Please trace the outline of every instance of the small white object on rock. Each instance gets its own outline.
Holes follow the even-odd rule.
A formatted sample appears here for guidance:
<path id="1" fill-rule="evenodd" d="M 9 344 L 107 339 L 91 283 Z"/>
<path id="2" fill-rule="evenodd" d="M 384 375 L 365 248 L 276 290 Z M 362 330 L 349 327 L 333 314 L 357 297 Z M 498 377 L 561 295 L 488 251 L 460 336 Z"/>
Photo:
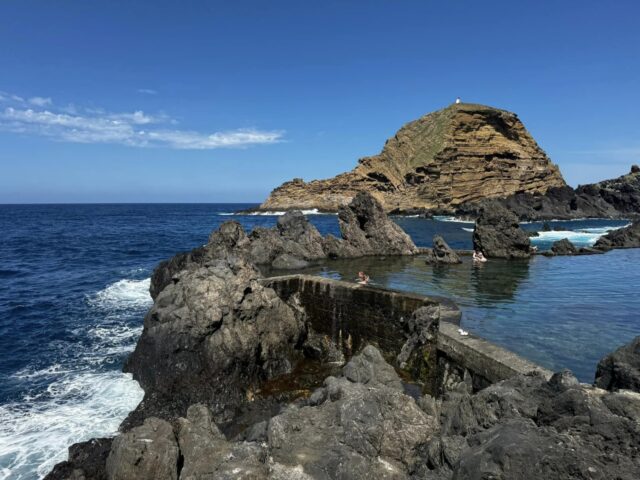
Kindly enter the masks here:
<path id="1" fill-rule="evenodd" d="M 461 336 L 468 336 L 469 334 L 469 333 L 461 328 L 460 329 L 459 327 L 458 332 Z"/>

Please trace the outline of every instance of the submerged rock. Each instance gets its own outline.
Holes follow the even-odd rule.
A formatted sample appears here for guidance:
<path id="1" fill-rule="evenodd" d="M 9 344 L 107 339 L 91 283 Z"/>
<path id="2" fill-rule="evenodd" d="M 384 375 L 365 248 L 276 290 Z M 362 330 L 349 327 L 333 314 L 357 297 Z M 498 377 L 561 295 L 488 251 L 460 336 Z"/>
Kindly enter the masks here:
<path id="1" fill-rule="evenodd" d="M 595 385 L 601 388 L 611 391 L 621 389 L 626 389 L 640 392 L 640 335 L 628 344 L 623 346 L 601 359 L 598 364 L 595 376 Z"/>
<path id="2" fill-rule="evenodd" d="M 511 212 L 497 203 L 493 203 L 482 210 L 475 223 L 473 238 L 474 250 L 482 251 L 486 257 L 503 258 L 509 259 L 516 258 L 530 258 L 530 240 L 527 234 L 520 228 L 517 217 Z"/>
<path id="3" fill-rule="evenodd" d="M 427 250 L 425 261 L 428 264 L 458 264 L 463 262 L 455 251 L 451 249 L 441 236 L 435 235 L 433 238 L 433 248 Z"/>

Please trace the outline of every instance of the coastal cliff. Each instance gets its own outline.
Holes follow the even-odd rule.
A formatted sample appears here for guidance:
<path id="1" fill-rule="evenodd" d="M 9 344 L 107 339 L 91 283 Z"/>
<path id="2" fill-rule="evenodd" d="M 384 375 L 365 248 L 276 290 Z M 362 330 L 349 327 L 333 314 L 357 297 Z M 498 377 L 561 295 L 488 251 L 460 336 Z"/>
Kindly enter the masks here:
<path id="1" fill-rule="evenodd" d="M 357 192 L 368 191 L 381 202 L 387 212 L 420 209 L 452 210 L 459 205 L 488 198 L 505 197 L 517 193 L 545 193 L 549 188 L 566 186 L 558 167 L 552 163 L 514 113 L 482 105 L 459 103 L 426 115 L 405 125 L 386 142 L 380 155 L 362 158 L 353 170 L 330 179 L 305 182 L 299 178 L 289 181 L 274 190 L 266 201 L 259 208 L 263 210 L 318 209 L 325 211 L 337 211 L 340 206 L 348 204 Z"/>

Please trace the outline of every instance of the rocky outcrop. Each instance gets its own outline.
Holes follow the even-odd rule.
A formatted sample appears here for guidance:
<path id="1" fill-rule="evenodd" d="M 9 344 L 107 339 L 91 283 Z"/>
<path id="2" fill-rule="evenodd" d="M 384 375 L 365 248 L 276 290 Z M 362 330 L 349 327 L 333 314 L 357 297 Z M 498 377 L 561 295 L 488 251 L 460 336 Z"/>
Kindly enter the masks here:
<path id="1" fill-rule="evenodd" d="M 528 258 L 530 254 L 530 240 L 528 235 L 520 228 L 517 217 L 511 212 L 496 202 L 483 208 L 476 220 L 473 235 L 474 250 L 482 251 L 486 257 L 503 258 L 509 259 L 516 258 Z"/>
<path id="2" fill-rule="evenodd" d="M 167 480 L 177 480 L 178 474 L 179 450 L 175 435 L 170 423 L 156 418 L 147 418 L 144 424 L 114 438 L 106 465 L 107 479 L 114 480 L 160 479 Z"/>
<path id="3" fill-rule="evenodd" d="M 355 358 L 345 367 L 344 376 L 339 378 L 330 377 L 325 380 L 325 385 L 314 393 L 306 406 L 290 409 L 275 417 L 269 422 L 268 439 L 270 454 L 275 462 L 291 467 L 300 466 L 311 479 L 329 479 L 406 478 L 418 460 L 418 447 L 429 441 L 438 428 L 437 418 L 422 411 L 412 398 L 404 394 L 398 377 L 390 366 L 386 364 L 377 350 L 367 346 L 363 355 Z"/>
<path id="4" fill-rule="evenodd" d="M 462 262 L 457 253 L 451 249 L 441 236 L 435 235 L 433 238 L 433 247 L 426 250 L 425 262 L 428 264 L 458 264 Z"/>
<path id="5" fill-rule="evenodd" d="M 84 480 L 88 479 L 97 480 L 107 480 L 106 467 L 106 462 L 111 450 L 113 438 L 99 438 L 74 444 L 69 447 L 68 460 L 58 463 L 48 475 L 44 477 L 44 480 L 56 480 L 60 479 L 71 480 Z"/>
<path id="6" fill-rule="evenodd" d="M 413 255 L 419 251 L 409 236 L 394 222 L 388 218 L 379 202 L 369 194 L 363 193 L 356 196 L 349 205 L 341 207 L 338 218 L 342 239 L 329 235 L 325 239 L 300 211 L 292 211 L 279 218 L 276 226 L 272 229 L 259 227 L 247 235 L 241 225 L 234 221 L 225 222 L 210 235 L 208 243 L 189 252 L 179 254 L 167 261 L 161 262 L 154 271 L 151 280 L 150 292 L 154 300 L 166 286 L 175 281 L 179 272 L 215 262 L 219 259 L 224 259 L 231 264 L 242 262 L 279 269 L 302 269 L 311 262 L 326 258 L 350 258 L 371 255 Z"/>
<path id="7" fill-rule="evenodd" d="M 618 178 L 587 185 L 580 186 L 574 190 L 567 186 L 551 187 L 544 193 L 520 192 L 498 199 L 501 204 L 516 214 L 521 221 L 540 221 L 556 219 L 595 218 L 626 218 L 630 216 L 637 216 L 640 212 L 640 172 L 632 167 L 631 172 Z M 483 200 L 466 203 L 457 207 L 454 213 L 461 216 L 476 217 L 488 201 Z"/>
<path id="8" fill-rule="evenodd" d="M 379 202 L 369 194 L 359 192 L 348 206 L 343 206 L 339 209 L 338 220 L 343 240 L 338 240 L 330 235 L 325 242 L 325 253 L 332 258 L 344 258 L 371 255 L 413 255 L 419 251 L 409 236 L 398 225 L 388 218 Z"/>
<path id="9" fill-rule="evenodd" d="M 596 374 L 595 385 L 601 388 L 613 391 L 614 390 L 625 389 L 640 392 L 640 335 L 630 343 L 621 347 L 605 357 L 598 363 Z"/>
<path id="10" fill-rule="evenodd" d="M 554 255 L 574 255 L 578 253 L 578 249 L 567 239 L 565 238 L 560 240 L 556 241 L 552 244 L 551 251 Z"/>
<path id="11" fill-rule="evenodd" d="M 181 271 L 173 276 L 173 281 L 159 293 L 153 306 L 145 318 L 143 332 L 125 367 L 145 390 L 145 399 L 130 417 L 130 424 L 140 423 L 138 419 L 154 415 L 168 420 L 184 414 L 189 405 L 200 402 L 207 404 L 220 421 L 232 417 L 234 409 L 246 400 L 249 389 L 264 380 L 290 370 L 296 347 L 305 335 L 305 325 L 292 308 L 281 300 L 272 289 L 263 287 L 258 281 L 258 273 L 253 266 L 238 258 L 220 258 L 213 262 Z"/>
<path id="12" fill-rule="evenodd" d="M 170 479 L 214 478 L 218 479 L 313 480 L 345 479 L 361 480 L 375 478 L 398 479 L 422 478 L 479 480 L 489 478 L 514 479 L 546 478 L 635 480 L 640 474 L 640 394 L 629 391 L 612 392 L 583 385 L 568 371 L 556 373 L 548 380 L 539 372 L 515 376 L 474 393 L 465 380 L 453 386 L 438 399 L 425 395 L 417 399 L 405 394 L 402 381 L 376 348 L 367 345 L 360 354 L 353 357 L 338 376 L 331 376 L 307 398 L 295 402 L 266 421 L 255 425 L 248 430 L 266 432 L 257 434 L 256 441 L 228 440 L 221 434 L 208 407 L 202 404 L 192 405 L 184 416 L 172 423 L 150 418 L 143 425 L 115 438 L 106 462 L 93 467 L 96 477 L 89 477 L 81 465 L 65 462 L 74 476 L 49 478 Z M 105 448 L 95 445 L 96 453 Z"/>
<path id="13" fill-rule="evenodd" d="M 404 126 L 387 142 L 379 155 L 360 159 L 356 169 L 327 180 L 318 180 L 306 183 L 301 179 L 295 179 L 276 188 L 260 208 L 264 210 L 317 209 L 336 212 L 340 206 L 348 204 L 358 192 L 370 192 L 380 201 L 386 211 L 408 211 L 414 209 L 440 209 L 451 210 L 464 203 L 488 198 L 505 197 L 518 192 L 543 193 L 552 187 L 564 187 L 565 183 L 558 169 L 538 145 L 515 114 L 486 106 L 461 103 L 424 116 Z"/>
<path id="14" fill-rule="evenodd" d="M 608 250 L 616 248 L 640 248 L 640 222 L 636 222 L 626 227 L 614 230 L 599 238 L 597 242 L 595 243 L 594 248 L 602 250 Z"/>

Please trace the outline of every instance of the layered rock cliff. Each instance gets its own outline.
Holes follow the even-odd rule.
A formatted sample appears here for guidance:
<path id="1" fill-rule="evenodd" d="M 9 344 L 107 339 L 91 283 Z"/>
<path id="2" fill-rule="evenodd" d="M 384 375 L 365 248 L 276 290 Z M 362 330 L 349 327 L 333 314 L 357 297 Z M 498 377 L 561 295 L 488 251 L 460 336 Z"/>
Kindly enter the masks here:
<path id="1" fill-rule="evenodd" d="M 307 183 L 300 179 L 295 179 L 276 188 L 260 208 L 264 210 L 301 209 L 316 208 L 327 211 L 337 211 L 340 206 L 348 204 L 358 191 L 369 191 L 382 203 L 386 211 L 422 209 L 439 209 L 450 210 L 461 204 L 487 198 L 504 197 L 517 193 L 543 193 L 552 187 L 564 187 L 565 183 L 558 168 L 538 145 L 515 114 L 487 106 L 460 103 L 429 114 L 405 125 L 387 142 L 379 155 L 360 159 L 357 168 L 328 180 L 318 180 Z"/>

